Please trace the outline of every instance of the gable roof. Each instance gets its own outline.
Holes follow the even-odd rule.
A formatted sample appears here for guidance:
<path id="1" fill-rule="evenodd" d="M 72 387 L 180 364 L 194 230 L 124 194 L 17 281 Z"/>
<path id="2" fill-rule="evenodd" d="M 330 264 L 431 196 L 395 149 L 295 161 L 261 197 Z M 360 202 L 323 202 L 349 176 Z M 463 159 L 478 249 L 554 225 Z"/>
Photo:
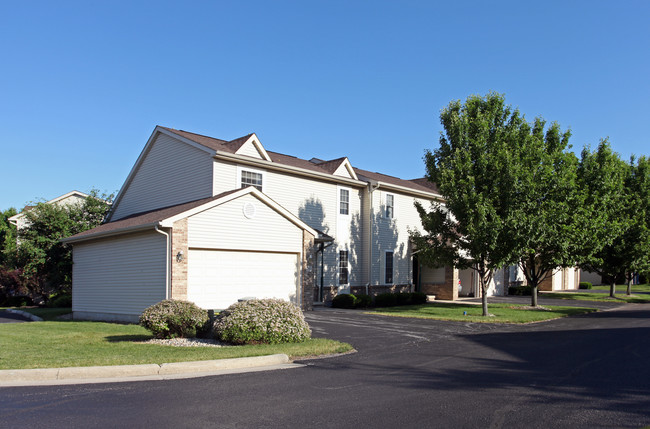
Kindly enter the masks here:
<path id="1" fill-rule="evenodd" d="M 380 173 L 355 168 L 358 177 L 362 180 L 370 182 L 376 182 L 382 185 L 387 185 L 390 187 L 394 187 L 397 189 L 404 188 L 418 192 L 430 194 L 437 194 L 436 196 L 440 197 L 440 195 L 436 185 L 430 182 L 425 178 L 421 178 L 409 180 L 402 179 Z"/>
<path id="2" fill-rule="evenodd" d="M 171 227 L 173 222 L 187 217 L 245 195 L 251 194 L 299 227 L 318 237 L 323 234 L 310 227 L 301 220 L 255 188 L 251 187 L 234 189 L 214 196 L 158 209 L 139 213 L 111 222 L 103 224 L 94 228 L 60 240 L 66 243 L 71 243 L 144 230 L 159 227 Z"/>

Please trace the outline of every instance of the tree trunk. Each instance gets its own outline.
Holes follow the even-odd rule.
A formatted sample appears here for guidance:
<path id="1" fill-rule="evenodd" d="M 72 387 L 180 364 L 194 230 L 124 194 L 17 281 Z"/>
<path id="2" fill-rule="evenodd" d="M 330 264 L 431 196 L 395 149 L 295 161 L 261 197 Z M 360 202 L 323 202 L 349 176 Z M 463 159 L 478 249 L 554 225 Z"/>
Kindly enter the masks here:
<path id="1" fill-rule="evenodd" d="M 633 274 L 629 276 L 627 280 L 627 286 L 626 295 L 629 296 L 631 295 L 631 289 L 633 281 L 634 276 Z"/>
<path id="2" fill-rule="evenodd" d="M 537 285 L 531 285 L 531 306 L 533 307 L 537 307 L 538 303 L 537 288 L 538 288 Z"/>
<path id="3" fill-rule="evenodd" d="M 482 316 L 489 316 L 488 308 L 487 293 L 487 289 L 486 284 L 483 280 L 482 283 L 481 287 L 482 291 Z"/>
<path id="4" fill-rule="evenodd" d="M 608 295 L 612 298 L 615 298 L 615 291 L 616 287 L 615 280 L 611 280 L 610 285 L 610 295 Z"/>

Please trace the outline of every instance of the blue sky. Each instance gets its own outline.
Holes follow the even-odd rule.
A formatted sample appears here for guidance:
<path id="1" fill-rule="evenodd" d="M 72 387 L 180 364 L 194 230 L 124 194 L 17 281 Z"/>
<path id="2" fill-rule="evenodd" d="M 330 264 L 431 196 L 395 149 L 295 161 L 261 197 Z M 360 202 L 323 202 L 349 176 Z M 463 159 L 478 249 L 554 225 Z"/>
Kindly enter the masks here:
<path id="1" fill-rule="evenodd" d="M 156 124 L 230 140 L 254 131 L 268 150 L 309 158 L 331 159 L 346 155 L 356 167 L 405 178 L 421 177 L 424 173 L 423 152 L 436 147 L 440 130 L 439 111 L 452 100 L 493 90 L 505 94 L 507 102 L 519 108 L 530 119 L 538 115 L 572 130 L 572 143 L 576 151 L 609 135 L 612 147 L 624 157 L 650 153 L 647 125 L 650 121 L 650 1 L 562 1 L 528 2 L 340 1 L 214 1 L 2 2 L 0 17 L 0 138 L 2 177 L 0 208 L 19 207 L 32 200 L 53 198 L 72 190 L 118 191 Z"/>

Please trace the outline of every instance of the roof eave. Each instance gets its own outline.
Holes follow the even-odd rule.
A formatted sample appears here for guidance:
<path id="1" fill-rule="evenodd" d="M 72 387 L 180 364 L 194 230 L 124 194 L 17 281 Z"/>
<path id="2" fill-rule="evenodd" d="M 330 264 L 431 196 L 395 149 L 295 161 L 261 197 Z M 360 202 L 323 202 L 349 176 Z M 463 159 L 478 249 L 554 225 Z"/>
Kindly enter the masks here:
<path id="1" fill-rule="evenodd" d="M 351 179 L 326 173 L 322 173 L 297 167 L 290 166 L 285 164 L 281 164 L 273 162 L 225 152 L 221 151 L 217 151 L 213 158 L 217 159 L 230 161 L 248 165 L 259 166 L 272 170 L 286 171 L 305 176 L 318 178 L 339 183 L 343 183 L 357 187 L 366 187 L 366 181 Z"/>
<path id="2" fill-rule="evenodd" d="M 121 228 L 104 232 L 95 233 L 86 235 L 79 237 L 74 237 L 74 236 L 61 239 L 60 241 L 64 243 L 69 244 L 92 240 L 114 236 L 140 231 L 151 229 L 162 226 L 158 221 L 140 225 Z"/>

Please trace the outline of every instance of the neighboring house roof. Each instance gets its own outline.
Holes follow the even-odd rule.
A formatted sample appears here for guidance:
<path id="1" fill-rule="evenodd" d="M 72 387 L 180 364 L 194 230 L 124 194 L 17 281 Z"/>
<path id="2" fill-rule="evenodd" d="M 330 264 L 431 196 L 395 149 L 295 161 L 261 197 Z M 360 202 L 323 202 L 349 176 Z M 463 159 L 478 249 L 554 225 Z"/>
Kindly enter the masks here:
<path id="1" fill-rule="evenodd" d="M 308 160 L 267 150 L 271 162 L 310 171 L 332 175 L 346 163 L 349 167 L 348 170 L 352 179 L 366 181 L 364 182 L 374 181 L 397 186 L 409 190 L 430 194 L 439 194 L 436 186 L 423 178 L 408 180 L 355 168 L 350 165 L 347 157 L 342 157 L 332 160 L 323 160 L 316 158 Z M 172 133 L 176 134 L 215 151 L 220 151 L 235 154 L 240 147 L 252 137 L 254 133 L 233 140 L 227 141 L 172 128 L 158 127 Z"/>
<path id="2" fill-rule="evenodd" d="M 312 228 L 267 196 L 252 186 L 251 187 L 234 189 L 214 196 L 180 204 L 131 215 L 125 218 L 110 222 L 61 240 L 65 242 L 75 242 L 132 232 L 158 227 L 171 227 L 174 222 L 215 206 L 248 194 L 253 195 L 301 228 L 308 231 L 316 237 L 323 237 L 323 233 Z"/>
<path id="3" fill-rule="evenodd" d="M 48 204 L 65 204 L 65 200 L 72 198 L 83 199 L 87 198 L 89 195 L 79 191 L 74 190 L 55 198 L 43 203 Z M 8 218 L 9 222 L 15 225 L 17 224 L 18 220 L 25 216 L 23 213 L 35 207 L 34 205 L 26 205 L 21 212 L 13 216 Z"/>

